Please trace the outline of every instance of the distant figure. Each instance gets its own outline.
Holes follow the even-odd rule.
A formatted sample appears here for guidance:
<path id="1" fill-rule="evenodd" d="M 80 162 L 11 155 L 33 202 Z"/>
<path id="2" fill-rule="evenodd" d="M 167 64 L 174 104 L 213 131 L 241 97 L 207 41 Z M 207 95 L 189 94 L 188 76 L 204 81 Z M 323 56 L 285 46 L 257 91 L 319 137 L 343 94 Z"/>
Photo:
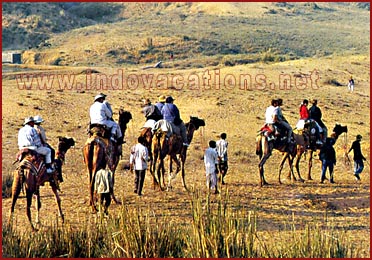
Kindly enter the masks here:
<path id="1" fill-rule="evenodd" d="M 326 138 L 326 141 L 319 153 L 319 159 L 321 160 L 322 164 L 321 180 L 320 183 L 324 183 L 327 168 L 329 169 L 330 179 L 330 183 L 336 183 L 334 182 L 333 173 L 334 165 L 336 165 L 336 153 L 333 147 L 334 141 L 332 138 Z"/>
<path id="2" fill-rule="evenodd" d="M 216 148 L 218 156 L 218 167 L 219 171 L 221 174 L 221 182 L 223 186 L 225 184 L 224 179 L 228 169 L 228 154 L 227 156 L 228 143 L 226 139 L 227 135 L 226 133 L 222 133 L 220 136 L 221 139 L 216 142 Z"/>
<path id="3" fill-rule="evenodd" d="M 358 134 L 356 137 L 356 140 L 353 142 L 351 147 L 348 152 L 349 153 L 353 150 L 354 156 L 353 154 L 354 164 L 354 175 L 356 179 L 356 180 L 360 180 L 360 178 L 359 174 L 363 171 L 364 167 L 363 159 L 365 162 L 366 158 L 362 155 L 360 143 L 362 136 Z"/>
<path id="4" fill-rule="evenodd" d="M 173 52 L 171 52 L 170 55 L 170 59 L 173 60 L 174 54 L 173 56 Z"/>
<path id="5" fill-rule="evenodd" d="M 134 146 L 133 146 L 131 150 L 130 161 L 130 169 L 135 172 L 134 191 L 134 193 L 138 194 L 140 196 L 142 195 L 143 183 L 144 183 L 145 175 L 147 167 L 148 155 L 148 150 L 144 144 L 145 143 L 145 139 L 143 136 L 139 136 L 141 137 L 138 137 L 138 143 Z"/>
<path id="6" fill-rule="evenodd" d="M 352 76 L 351 75 L 348 83 L 348 90 L 349 92 L 353 92 L 354 88 L 354 80 Z"/>
<path id="7" fill-rule="evenodd" d="M 217 185 L 217 181 L 218 167 L 217 169 L 218 163 L 218 157 L 216 149 L 216 142 L 212 140 L 210 141 L 209 142 L 209 148 L 206 149 L 204 156 L 204 161 L 206 172 L 206 182 L 208 190 L 209 193 L 210 189 L 215 189 L 215 194 L 219 193 Z"/>

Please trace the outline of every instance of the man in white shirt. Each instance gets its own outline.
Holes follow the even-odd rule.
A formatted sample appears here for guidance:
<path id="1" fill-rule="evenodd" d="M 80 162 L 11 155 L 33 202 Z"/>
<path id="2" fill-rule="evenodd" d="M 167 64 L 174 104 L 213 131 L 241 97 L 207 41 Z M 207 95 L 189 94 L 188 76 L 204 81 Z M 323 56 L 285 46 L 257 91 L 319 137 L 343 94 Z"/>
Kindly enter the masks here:
<path id="1" fill-rule="evenodd" d="M 35 123 L 34 118 L 32 117 L 27 117 L 29 118 L 25 118 L 24 125 L 19 131 L 18 136 L 18 145 L 20 150 L 26 148 L 33 150 L 38 153 L 45 156 L 45 161 L 47 169 L 47 174 L 53 173 L 54 169 L 51 164 L 52 163 L 51 158 L 51 150 L 47 147 L 43 146 L 41 141 L 39 135 L 34 127 Z"/>
<path id="2" fill-rule="evenodd" d="M 267 107 L 265 114 L 265 122 L 266 126 L 270 129 L 270 131 L 267 135 L 269 141 L 273 140 L 276 137 L 270 137 L 273 132 L 275 131 L 275 134 L 277 134 L 274 125 L 278 120 L 278 100 L 276 99 L 272 99 L 271 104 L 271 106 Z"/>
<path id="3" fill-rule="evenodd" d="M 209 190 L 214 188 L 215 190 L 215 194 L 219 193 L 217 185 L 217 176 L 218 170 L 217 166 L 218 162 L 218 155 L 216 149 L 216 142 L 212 140 L 210 141 L 209 142 L 209 148 L 206 149 L 204 156 L 204 161 L 206 172 L 206 182 L 209 193 Z"/>
<path id="4" fill-rule="evenodd" d="M 112 110 L 110 105 L 106 102 L 105 101 L 106 95 L 101 93 L 95 97 L 93 105 L 90 108 L 90 123 L 93 124 L 99 124 L 107 126 L 111 131 L 111 140 L 114 142 L 119 139 L 122 135 L 119 125 L 114 121 L 112 119 Z"/>
<path id="5" fill-rule="evenodd" d="M 226 133 L 222 133 L 220 136 L 221 139 L 216 142 L 216 149 L 218 156 L 218 167 L 221 174 L 221 182 L 223 185 L 225 184 L 224 179 L 228 169 L 228 158 L 227 153 L 228 143 L 226 139 L 227 136 Z"/>
<path id="6" fill-rule="evenodd" d="M 139 136 L 141 137 L 138 137 L 138 143 L 134 146 L 133 146 L 131 150 L 130 161 L 131 169 L 135 171 L 135 183 L 134 192 L 138 194 L 140 197 L 142 194 L 142 190 L 146 172 L 148 159 L 148 150 L 144 144 L 145 140 L 143 136 Z"/>

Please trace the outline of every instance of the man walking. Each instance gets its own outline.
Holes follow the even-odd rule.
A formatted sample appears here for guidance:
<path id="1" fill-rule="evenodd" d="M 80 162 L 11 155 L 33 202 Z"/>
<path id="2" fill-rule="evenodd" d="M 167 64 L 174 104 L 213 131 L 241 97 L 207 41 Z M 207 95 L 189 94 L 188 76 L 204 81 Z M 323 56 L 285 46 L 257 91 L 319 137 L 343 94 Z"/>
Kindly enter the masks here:
<path id="1" fill-rule="evenodd" d="M 348 154 L 353 150 L 354 156 L 353 155 L 354 163 L 354 175 L 356 179 L 356 180 L 360 180 L 360 178 L 359 174 L 363 171 L 364 167 L 363 159 L 364 160 L 366 160 L 366 158 L 362 155 L 360 142 L 362 138 L 362 136 L 358 134 L 356 137 L 356 139 L 352 144 L 351 148 L 349 149 Z"/>

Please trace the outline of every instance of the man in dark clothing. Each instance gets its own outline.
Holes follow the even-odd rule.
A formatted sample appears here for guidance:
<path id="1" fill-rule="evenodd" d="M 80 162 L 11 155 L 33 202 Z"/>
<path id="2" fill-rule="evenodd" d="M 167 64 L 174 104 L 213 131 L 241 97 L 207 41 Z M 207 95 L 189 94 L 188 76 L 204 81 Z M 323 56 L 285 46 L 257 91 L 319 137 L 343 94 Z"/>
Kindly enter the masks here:
<path id="1" fill-rule="evenodd" d="M 325 137 L 326 139 L 327 135 L 327 128 L 323 122 L 322 121 L 322 113 L 320 109 L 317 105 L 317 101 L 318 100 L 314 99 L 312 101 L 312 106 L 309 110 L 309 119 L 312 120 L 316 121 L 321 128 L 322 128 L 323 132 L 320 132 L 318 133 L 320 141 L 321 139 L 323 142 Z"/>
<path id="2" fill-rule="evenodd" d="M 353 160 L 354 158 L 354 175 L 356 179 L 356 180 L 360 180 L 360 178 L 359 174 L 363 171 L 364 167 L 363 159 L 364 160 L 366 160 L 366 158 L 362 155 L 360 143 L 362 136 L 358 134 L 356 137 L 356 140 L 353 142 L 351 147 L 348 152 L 349 153 L 353 150 L 354 155 Z"/>
<path id="3" fill-rule="evenodd" d="M 173 124 L 180 129 L 180 133 L 183 140 L 183 146 L 184 146 L 188 147 L 189 145 L 187 137 L 186 128 L 184 123 L 180 117 L 180 115 L 179 110 L 175 104 L 173 104 L 174 99 L 173 99 L 171 95 L 166 98 L 166 102 L 162 109 L 161 113 L 163 117 L 163 119 Z"/>
<path id="4" fill-rule="evenodd" d="M 323 183 L 326 178 L 326 176 L 325 178 L 327 168 L 329 168 L 330 178 L 330 183 L 335 183 L 333 177 L 333 172 L 334 166 L 336 163 L 336 154 L 334 148 L 333 149 L 334 139 L 332 138 L 326 138 L 326 142 L 323 146 L 319 154 L 319 158 L 322 162 L 322 168 L 321 179 L 320 183 Z"/>
<path id="5" fill-rule="evenodd" d="M 145 99 L 144 102 L 144 107 L 142 111 L 144 113 L 146 120 L 146 121 L 150 119 L 157 121 L 163 118 L 160 110 L 154 105 L 150 103 L 152 102 L 148 99 Z"/>

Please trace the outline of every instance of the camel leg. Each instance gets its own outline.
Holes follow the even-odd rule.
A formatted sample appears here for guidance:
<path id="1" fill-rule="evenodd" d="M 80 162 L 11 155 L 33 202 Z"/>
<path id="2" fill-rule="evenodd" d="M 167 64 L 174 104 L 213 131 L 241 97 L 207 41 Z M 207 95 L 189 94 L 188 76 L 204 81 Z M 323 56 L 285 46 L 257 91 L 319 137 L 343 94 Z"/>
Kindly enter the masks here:
<path id="1" fill-rule="evenodd" d="M 121 205 L 122 204 L 121 201 L 118 200 L 115 196 L 114 192 L 115 176 L 115 171 L 117 169 L 115 169 L 113 170 L 112 171 L 112 176 L 113 188 L 111 193 L 111 197 L 113 201 L 117 204 Z"/>
<path id="2" fill-rule="evenodd" d="M 33 231 L 37 231 L 37 228 L 36 230 L 32 223 L 31 216 L 31 209 L 32 199 L 33 193 L 27 190 L 26 191 L 26 202 L 27 200 L 26 207 L 26 214 L 30 224 Z"/>
<path id="3" fill-rule="evenodd" d="M 189 191 L 186 185 L 185 176 L 185 168 L 184 170 L 185 163 L 185 159 L 183 156 L 181 159 L 181 165 L 182 181 L 183 186 L 187 192 L 188 191 Z M 217 191 L 217 186 L 216 189 Z"/>
<path id="4" fill-rule="evenodd" d="M 267 183 L 264 176 L 264 165 L 267 160 L 271 155 L 271 153 L 268 153 L 264 155 L 261 160 L 259 164 L 260 183 L 260 187 L 262 187 L 264 185 L 269 185 L 268 181 Z"/>
<path id="5" fill-rule="evenodd" d="M 306 179 L 311 180 L 312 180 L 311 175 L 312 162 L 313 152 L 312 150 L 309 150 L 309 154 L 308 169 L 308 178 Z"/>
<path id="6" fill-rule="evenodd" d="M 299 164 L 301 157 L 302 154 L 298 154 L 296 157 L 295 166 L 298 176 L 300 182 L 304 182 L 304 179 L 301 177 L 299 168 Z"/>
<path id="7" fill-rule="evenodd" d="M 159 160 L 159 161 L 157 169 L 157 179 L 158 177 L 157 183 L 160 189 L 160 190 L 164 190 L 165 185 L 162 186 L 162 178 L 164 178 L 164 175 L 162 171 L 163 171 L 164 167 L 164 160 L 160 159 Z M 164 180 L 163 183 L 164 185 Z"/>
<path id="8" fill-rule="evenodd" d="M 158 160 L 158 153 L 156 152 L 153 153 L 153 158 L 150 167 L 150 172 L 153 178 L 153 188 L 155 191 L 157 185 L 158 187 L 159 185 L 156 179 L 155 175 L 157 162 Z"/>
<path id="9" fill-rule="evenodd" d="M 14 177 L 12 187 L 12 200 L 9 217 L 9 223 L 11 222 L 14 211 L 15 205 L 20 193 L 21 189 L 21 178 L 18 171 L 15 171 L 14 173 Z"/>
<path id="10" fill-rule="evenodd" d="M 175 174 L 172 174 L 172 162 L 174 161 L 177 165 L 177 169 L 181 168 L 179 167 L 180 163 L 177 158 L 175 154 L 171 154 L 173 155 L 169 155 L 169 167 L 168 184 L 168 189 L 171 189 L 172 187 L 171 183 L 173 179 L 175 179 L 177 175 L 178 171 L 177 173 L 177 170 Z"/>
<path id="11" fill-rule="evenodd" d="M 97 209 L 95 205 L 94 192 L 94 180 L 93 178 L 89 184 L 90 198 L 90 205 L 92 208 L 92 212 L 93 214 L 97 212 Z"/>
<path id="12" fill-rule="evenodd" d="M 288 153 L 284 153 L 283 157 L 282 158 L 279 166 L 278 179 L 279 184 L 282 184 L 281 180 L 280 176 L 281 178 L 281 172 L 283 168 L 285 162 L 288 157 L 289 165 L 290 163 L 291 165 L 290 160 Z M 290 176 L 289 177 L 290 179 Z"/>
<path id="13" fill-rule="evenodd" d="M 52 186 L 52 190 L 54 194 L 55 198 L 58 208 L 59 216 L 61 217 L 62 221 L 63 224 L 64 222 L 64 215 L 62 211 L 61 202 L 61 201 L 57 188 L 54 186 Z"/>
<path id="14" fill-rule="evenodd" d="M 39 213 L 41 206 L 40 196 L 39 187 L 37 187 L 37 189 L 35 193 L 34 192 L 35 200 L 35 204 L 36 212 L 35 223 L 39 223 Z"/>

